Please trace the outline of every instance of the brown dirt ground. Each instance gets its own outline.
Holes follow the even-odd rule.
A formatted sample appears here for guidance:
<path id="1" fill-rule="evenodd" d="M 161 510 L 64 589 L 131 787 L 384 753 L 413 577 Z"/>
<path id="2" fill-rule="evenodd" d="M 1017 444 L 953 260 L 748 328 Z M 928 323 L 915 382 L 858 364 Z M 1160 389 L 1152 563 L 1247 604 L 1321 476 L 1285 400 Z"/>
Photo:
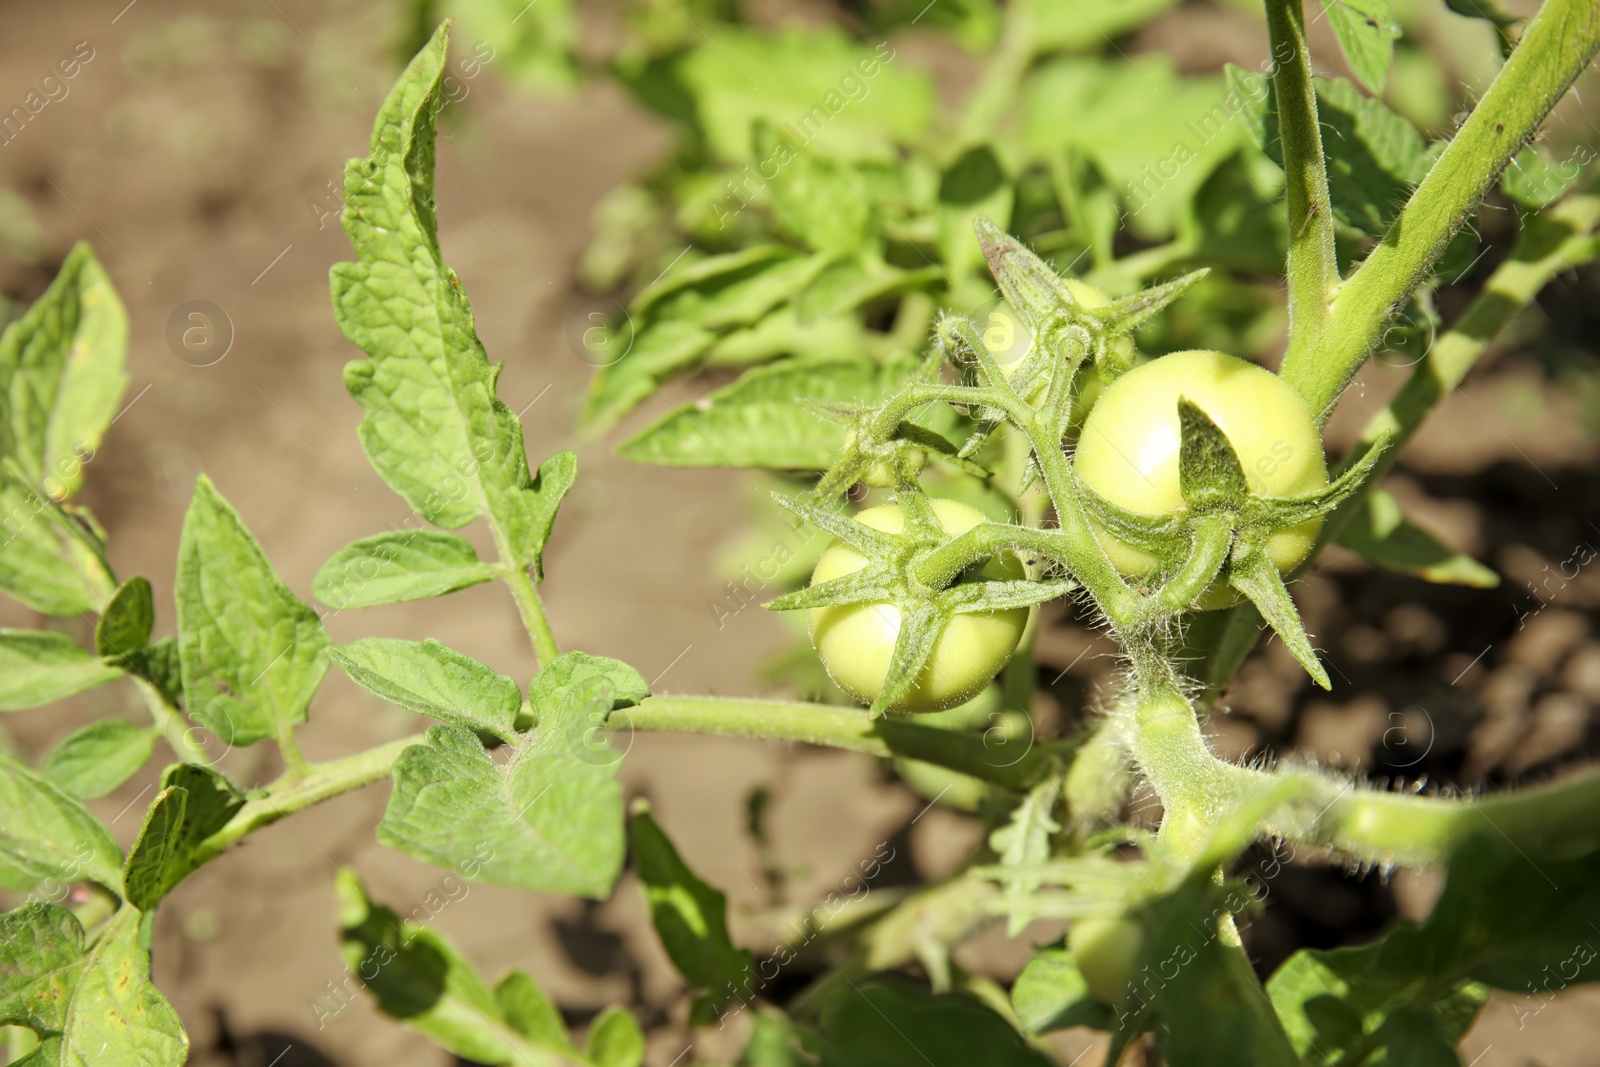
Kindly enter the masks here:
<path id="1" fill-rule="evenodd" d="M 366 3 L 252 2 L 226 8 L 176 0 L 99 0 L 68 5 L 6 4 L 0 47 L 0 104 L 9 107 L 80 40 L 96 53 L 70 87 L 0 153 L 0 185 L 27 201 L 43 234 L 37 263 L 0 250 L 0 293 L 34 298 L 74 239 L 91 240 L 117 282 L 132 316 L 130 404 L 90 469 L 85 499 L 107 527 L 119 573 L 151 578 L 167 633 L 177 533 L 196 473 L 207 471 L 257 535 L 286 581 L 306 599 L 318 566 L 342 544 L 403 519 L 407 509 L 367 468 L 354 433 L 359 411 L 340 386 L 341 365 L 354 354 L 329 313 L 326 271 L 349 252 L 336 226 L 317 217 L 344 160 L 363 151 L 373 111 L 390 81 L 388 9 Z M 524 417 L 532 457 L 575 447 L 583 470 L 551 543 L 544 592 L 562 645 L 626 659 L 671 692 L 759 693 L 758 664 L 787 639 L 770 615 L 744 610 L 720 628 L 708 605 L 722 594 L 710 562 L 718 542 L 744 519 L 751 488 L 732 472 L 666 472 L 627 465 L 569 431 L 588 370 L 562 339 L 590 212 L 602 192 L 652 159 L 666 138 L 608 87 L 558 101 L 516 93 L 486 75 L 475 80 L 441 153 L 440 216 L 444 252 L 466 282 L 488 351 L 507 362 L 501 393 Z M 1600 587 L 1588 572 L 1517 636 L 1510 592 L 1444 597 L 1370 574 L 1346 559 L 1305 582 L 1301 593 L 1351 688 L 1315 699 L 1273 651 L 1247 668 L 1215 726 L 1219 746 L 1238 753 L 1299 744 L 1328 759 L 1394 769 L 1392 715 L 1420 712 L 1442 768 L 1501 784 L 1592 752 L 1600 645 L 1591 633 Z M 379 898 L 406 912 L 440 886 L 441 872 L 377 846 L 371 832 L 388 792 L 380 785 L 295 816 L 196 874 L 165 903 L 157 925 L 156 976 L 191 1030 L 197 1065 L 439 1065 L 447 1056 L 379 1016 L 360 995 L 321 1026 L 312 1004 L 342 978 L 330 881 L 335 867 L 356 868 Z M 813 903 L 887 840 L 909 844 L 917 877 L 947 869 L 977 832 L 969 819 L 936 809 L 908 828 L 923 803 L 862 758 L 777 745 L 638 735 L 623 767 L 629 793 L 645 795 L 693 868 L 729 893 L 736 935 L 766 939 L 786 913 L 770 906 L 757 851 L 742 827 L 744 797 L 761 783 L 774 788 L 773 839 L 782 863 L 798 871 L 788 903 Z M 1594 441 L 1563 416 L 1558 392 L 1524 364 L 1490 365 L 1421 437 L 1393 488 L 1442 534 L 1522 582 L 1562 559 L 1595 509 Z M 685 997 L 655 940 L 631 876 L 600 906 L 477 885 L 433 919 L 491 977 L 514 965 L 529 970 L 579 1025 L 608 1002 L 627 1001 L 650 1026 L 652 1066 L 734 1054 L 727 1040 L 684 1028 Z M 335 641 L 364 635 L 435 636 L 525 680 L 532 666 L 512 604 L 495 586 L 441 600 L 331 616 Z M 1326 943 L 1425 908 L 1436 886 L 1425 876 L 1346 879 L 1311 867 L 1258 925 L 1258 954 L 1282 953 L 1319 911 Z M 1463 1047 L 1475 1064 L 1592 1064 L 1600 1025 L 1594 993 L 1567 993 L 1520 1026 L 1509 999 L 1492 1004 Z M 316 699 L 302 745 L 312 759 L 339 756 L 419 729 L 416 719 L 358 690 L 334 670 Z M 12 745 L 33 758 L 90 717 L 142 714 L 132 689 L 113 685 L 56 710 L 8 717 Z M 1042 658 L 1071 717 L 1110 667 L 1080 627 L 1063 622 L 1047 634 Z M 197 368 L 175 357 L 164 336 L 174 310 L 191 299 L 215 302 L 232 322 L 233 347 L 218 364 Z M 126 845 L 156 774 L 154 766 L 94 806 Z M 1025 959 L 1026 942 L 985 935 L 962 955 L 972 968 L 1002 974 Z M 228 752 L 221 765 L 239 781 L 256 785 L 278 771 L 264 749 Z M 1393 387 L 1395 372 L 1371 372 L 1356 409 Z M 0 624 L 38 626 L 40 620 L 13 605 L 0 609 Z M 1059 1043 L 1070 1060 L 1086 1043 L 1075 1033 Z"/>

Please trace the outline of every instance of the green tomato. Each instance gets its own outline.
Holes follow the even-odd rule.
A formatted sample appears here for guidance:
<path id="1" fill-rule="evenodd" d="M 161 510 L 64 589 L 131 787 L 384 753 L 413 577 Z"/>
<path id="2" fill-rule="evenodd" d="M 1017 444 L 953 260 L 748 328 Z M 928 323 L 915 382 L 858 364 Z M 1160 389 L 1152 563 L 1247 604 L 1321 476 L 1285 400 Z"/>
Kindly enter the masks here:
<path id="1" fill-rule="evenodd" d="M 874 460 L 865 467 L 860 477 L 861 483 L 873 488 L 887 488 L 896 484 L 894 473 L 889 463 L 882 460 Z M 926 449 L 920 448 L 909 448 L 904 454 L 910 473 L 914 475 L 921 472 L 927 464 L 928 456 Z M 856 433 L 850 430 L 846 435 L 844 448 L 849 448 L 856 442 Z"/>
<path id="2" fill-rule="evenodd" d="M 1007 663 L 1017 647 L 1028 619 L 1027 607 L 996 612 L 956 614 L 940 637 L 929 661 L 911 688 L 890 710 L 906 712 L 937 711 L 963 703 L 981 691 Z M 900 609 L 890 603 L 861 603 L 810 609 L 808 614 L 811 640 L 832 680 L 859 701 L 869 705 L 881 693 L 901 625 Z M 867 566 L 868 559 L 847 545 L 835 542 L 823 553 L 811 578 L 814 585 L 841 577 Z M 979 510 L 952 500 L 935 499 L 931 503 L 941 527 L 953 537 L 987 520 Z M 866 509 L 854 517 L 867 526 L 890 533 L 903 532 L 904 518 L 900 505 L 890 504 Z M 1027 577 L 1022 563 L 1012 555 L 1002 555 L 986 561 L 978 574 L 987 580 L 1019 580 Z"/>
<path id="3" fill-rule="evenodd" d="M 1144 932 L 1140 922 L 1125 916 L 1110 917 L 1086 917 L 1075 920 L 1068 931 L 1067 946 L 1092 996 L 1104 1003 L 1115 1004 L 1126 996 L 1143 948 Z"/>
<path id="4" fill-rule="evenodd" d="M 1107 501 L 1138 513 L 1155 516 L 1185 511 L 1179 480 L 1180 425 L 1176 402 L 1183 396 L 1200 407 L 1226 435 L 1240 459 L 1250 493 L 1267 496 L 1296 496 L 1317 491 L 1327 485 L 1327 468 L 1317 425 L 1303 401 L 1283 379 L 1258 366 L 1218 351 L 1194 350 L 1170 354 L 1128 371 L 1106 388 L 1085 420 L 1073 460 L 1082 482 Z M 1321 526 L 1321 518 L 1270 533 L 1265 549 L 1280 572 L 1288 572 L 1306 558 Z M 1095 533 L 1117 570 L 1133 578 L 1148 575 L 1158 566 L 1157 558 L 1096 528 Z M 1197 601 L 1203 611 L 1238 603 L 1239 596 L 1219 579 Z"/>

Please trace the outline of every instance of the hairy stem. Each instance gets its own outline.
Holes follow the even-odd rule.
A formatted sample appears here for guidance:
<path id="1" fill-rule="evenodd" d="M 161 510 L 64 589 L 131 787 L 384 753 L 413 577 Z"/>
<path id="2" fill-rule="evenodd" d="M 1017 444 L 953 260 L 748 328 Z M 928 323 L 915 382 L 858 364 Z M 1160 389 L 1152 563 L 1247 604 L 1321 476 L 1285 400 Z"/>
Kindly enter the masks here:
<path id="1" fill-rule="evenodd" d="M 804 742 L 885 757 L 896 756 L 925 761 L 1009 788 L 1026 788 L 1037 776 L 1053 748 L 1037 744 L 1018 754 L 1004 742 L 993 743 L 983 735 L 920 725 L 895 716 L 872 719 L 864 709 L 846 709 L 815 704 L 749 699 L 662 695 L 649 697 L 637 706 L 613 712 L 609 725 L 612 730 L 634 729 L 653 732 L 688 733 Z"/>
<path id="2" fill-rule="evenodd" d="M 541 600 L 526 568 L 507 563 L 502 575 L 510 589 L 540 665 L 546 665 L 559 655 L 559 650 Z"/>
<path id="3" fill-rule="evenodd" d="M 1591 0 L 1548 0 L 1529 24 L 1522 40 L 1484 96 L 1373 251 L 1334 296 L 1326 325 L 1313 344 L 1290 343 L 1280 372 L 1319 416 L 1325 418 L 1366 357 L 1379 343 L 1389 322 L 1514 154 L 1535 135 L 1542 120 L 1600 49 L 1600 7 Z M 1296 285 L 1293 255 L 1291 251 L 1291 293 Z"/>
<path id="4" fill-rule="evenodd" d="M 1315 352 L 1322 340 L 1331 302 L 1339 278 L 1335 256 L 1334 229 L 1322 141 L 1301 0 L 1266 0 L 1265 7 L 1274 63 L 1273 86 L 1277 107 L 1288 216 L 1288 287 L 1289 337 L 1285 366 L 1301 352 Z"/>
<path id="5" fill-rule="evenodd" d="M 1499 834 L 1531 856 L 1552 855 L 1600 846 L 1600 771 L 1593 770 L 1540 788 L 1479 798 L 1414 795 L 1374 791 L 1307 769 L 1266 771 L 1229 764 L 1210 753 L 1191 706 L 1173 692 L 1158 692 L 1140 700 L 1125 728 L 1136 760 L 1161 798 L 1203 825 L 1216 825 L 1230 813 L 1274 793 L 1287 798 L 1262 818 L 1257 832 L 1339 852 L 1364 862 L 1410 866 L 1441 866 L 1463 839 L 1479 833 Z"/>

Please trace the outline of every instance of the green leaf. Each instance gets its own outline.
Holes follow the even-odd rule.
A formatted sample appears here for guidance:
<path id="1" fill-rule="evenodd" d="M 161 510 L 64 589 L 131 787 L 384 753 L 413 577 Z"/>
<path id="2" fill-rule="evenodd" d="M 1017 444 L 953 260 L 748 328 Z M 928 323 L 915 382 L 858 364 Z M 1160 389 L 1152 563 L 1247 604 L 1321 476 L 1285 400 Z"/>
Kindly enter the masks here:
<path id="1" fill-rule="evenodd" d="M 1394 43 L 1401 35 L 1401 27 L 1396 20 L 1392 0 L 1321 0 L 1328 23 L 1338 40 L 1342 53 L 1358 81 L 1372 93 L 1381 95 L 1393 60 Z"/>
<path id="2" fill-rule="evenodd" d="M 990 834 L 990 847 L 996 852 L 1001 866 L 1012 868 L 1036 867 L 1050 860 L 1052 835 L 1061 830 L 1061 824 L 1053 817 L 1054 810 L 1062 795 L 1064 773 L 1059 769 L 1032 788 L 1012 813 L 1007 824 Z M 1007 937 L 1016 937 L 1036 917 L 1028 907 L 1034 892 L 1042 882 L 1038 878 L 1014 876 L 1006 880 L 1004 899 L 1009 912 Z"/>
<path id="3" fill-rule="evenodd" d="M 86 582 L 74 559 L 80 553 L 103 556 L 104 549 L 97 536 L 68 514 L 27 478 L 13 460 L 0 458 L 0 589 L 35 611 L 56 616 L 78 615 L 93 610 L 97 601 L 86 586 Z"/>
<path id="4" fill-rule="evenodd" d="M 538 482 L 530 475 L 520 422 L 494 394 L 499 369 L 491 365 L 478 338 L 463 286 L 440 256 L 433 199 L 436 117 L 443 103 L 449 23 L 445 23 L 414 58 L 386 99 L 375 122 L 369 157 L 350 161 L 344 169 L 346 208 L 340 219 L 359 261 L 334 265 L 331 274 L 335 315 L 343 332 L 369 356 L 346 365 L 345 387 L 366 411 L 358 432 L 372 467 L 426 520 L 446 528 L 455 529 L 482 515 L 490 520 L 516 565 L 536 568 L 558 503 L 570 485 L 576 458 L 567 454 L 542 466 Z"/>
<path id="5" fill-rule="evenodd" d="M 529 685 L 528 700 L 540 724 L 540 734 L 550 746 L 555 743 L 554 733 L 563 730 L 571 741 L 589 741 L 588 729 L 603 727 L 611 711 L 636 705 L 650 695 L 649 685 L 636 669 L 621 661 L 580 652 L 569 652 L 561 655 L 541 669 Z M 600 753 L 601 762 L 616 762 L 608 748 Z"/>
<path id="6" fill-rule="evenodd" d="M 305 720 L 307 707 L 327 667 L 328 638 L 315 611 L 301 601 L 277 576 L 254 537 L 204 474 L 198 480 L 181 535 L 176 591 L 179 643 L 186 708 L 189 716 L 232 744 L 247 745 Z"/>
<path id="7" fill-rule="evenodd" d="M 334 886 L 339 899 L 342 951 L 347 965 L 375 999 L 378 1009 L 460 1057 L 487 1064 L 516 1064 L 520 1067 L 562 1067 L 570 1061 L 558 1053 L 573 1051 L 565 1039 L 548 1047 L 518 1038 L 531 1036 L 513 1023 L 474 966 L 449 940 L 425 923 L 403 918 L 392 909 L 372 901 L 354 872 L 341 870 Z M 549 1056 L 541 1048 L 557 1053 Z"/>
<path id="8" fill-rule="evenodd" d="M 536 1047 L 575 1051 L 559 1009 L 528 975 L 522 971 L 512 970 L 494 988 L 495 1001 L 508 1026 Z"/>
<path id="9" fill-rule="evenodd" d="M 1024 1029 L 1035 1035 L 1077 1026 L 1109 1031 L 1114 1025 L 1110 1009 L 1092 996 L 1069 951 L 1058 946 L 1043 950 L 1033 957 L 1018 977 L 1011 991 L 1012 1005 Z"/>
<path id="10" fill-rule="evenodd" d="M 406 749 L 395 766 L 393 794 L 377 831 L 379 842 L 430 863 L 472 871 L 475 879 L 542 892 L 606 898 L 620 872 L 623 856 L 622 794 L 613 767 L 581 761 L 561 740 L 542 740 L 544 732 L 520 745 L 506 764 L 495 763 L 472 732 L 456 726 L 434 726 L 427 732 L 425 744 Z"/>
<path id="11" fill-rule="evenodd" d="M 169 707 L 176 710 L 181 706 L 182 690 L 181 666 L 178 642 L 175 637 L 169 637 L 134 650 L 122 658 L 120 662 L 127 670 L 148 682 L 155 688 Z"/>
<path id="12" fill-rule="evenodd" d="M 0 628 L 0 711 L 20 710 L 48 704 L 121 677 L 124 671 L 107 661 L 92 655 L 71 639 L 59 633 Z"/>
<path id="13" fill-rule="evenodd" d="M 1013 186 L 1000 160 L 988 145 L 978 145 L 966 150 L 949 165 L 941 176 L 938 192 L 938 242 L 948 276 L 959 278 L 970 274 L 984 263 L 984 254 L 973 221 L 980 217 L 1004 222 L 1011 217 L 1014 198 Z"/>
<path id="14" fill-rule="evenodd" d="M 1338 537 L 1338 543 L 1381 567 L 1438 584 L 1455 584 L 1481 588 L 1493 588 L 1499 584 L 1499 577 L 1494 571 L 1463 554 L 1451 550 L 1426 531 L 1406 520 L 1394 498 L 1385 491 L 1373 489 Z"/>
<path id="15" fill-rule="evenodd" d="M 1464 841 L 1451 856 L 1444 890 L 1423 925 L 1398 924 L 1377 942 L 1363 946 L 1296 953 L 1268 980 L 1267 991 L 1309 1064 L 1337 1063 L 1348 1049 L 1370 1042 L 1388 1048 L 1384 1063 L 1427 1063 L 1439 1046 L 1453 1047 L 1470 1025 L 1490 986 L 1545 999 L 1569 986 L 1600 980 L 1600 954 L 1593 949 L 1593 917 L 1600 906 L 1600 851 L 1557 859 L 1541 856 L 1535 863 L 1500 834 L 1486 833 Z"/>
<path id="16" fill-rule="evenodd" d="M 645 1051 L 644 1038 L 636 1021 L 631 1014 L 619 1007 L 612 1006 L 605 1009 L 592 1025 L 585 1046 L 585 1053 L 596 1067 L 640 1067 Z"/>
<path id="17" fill-rule="evenodd" d="M 739 164 L 751 159 L 753 125 L 763 118 L 819 152 L 846 159 L 888 158 L 896 145 L 914 144 L 927 127 L 934 108 L 934 87 L 928 75 L 907 65 L 887 41 L 870 50 L 857 44 L 836 28 L 802 29 L 791 25 L 775 31 L 713 26 L 676 65 L 676 73 L 693 100 L 696 119 L 714 155 Z M 773 167 L 768 159 L 757 158 L 752 169 Z"/>
<path id="18" fill-rule="evenodd" d="M 442 721 L 511 741 L 516 739 L 515 720 L 523 699 L 515 681 L 431 638 L 418 642 L 381 638 L 365 638 L 347 645 L 334 647 L 329 653 L 336 664 L 358 685 L 395 704 Z"/>
<path id="19" fill-rule="evenodd" d="M 0 454 L 13 456 L 31 481 L 44 487 L 52 498 L 63 501 L 81 486 L 83 465 L 92 460 L 115 414 L 128 381 L 123 368 L 128 332 L 126 313 L 111 283 L 87 243 L 73 248 L 53 283 L 26 313 L 0 333 L 0 395 L 7 400 L 0 408 Z"/>
<path id="20" fill-rule="evenodd" d="M 1389 109 L 1382 101 L 1364 95 L 1353 83 L 1341 78 L 1319 78 L 1314 79 L 1327 164 L 1330 199 L 1336 220 L 1375 238 L 1384 233 L 1427 170 L 1433 157 L 1422 135 L 1409 120 Z M 1275 106 L 1270 79 L 1229 65 L 1226 73 L 1232 96 L 1244 102 L 1245 123 L 1255 141 L 1281 169 L 1282 161 Z"/>
<path id="21" fill-rule="evenodd" d="M 219 772 L 192 764 L 175 764 L 163 772 L 162 787 L 146 812 L 144 822 L 124 864 L 123 879 L 126 900 L 143 910 L 150 910 L 206 859 L 199 850 L 204 840 L 222 828 L 244 804 L 244 799 Z"/>
<path id="22" fill-rule="evenodd" d="M 42 775 L 79 799 L 93 799 L 112 792 L 147 763 L 152 754 L 158 731 L 150 727 L 140 727 L 119 719 L 108 719 L 92 723 L 70 734 L 48 754 L 41 769 Z"/>
<path id="23" fill-rule="evenodd" d="M 894 976 L 881 975 L 847 983 L 823 1004 L 821 1023 L 821 1067 L 974 1067 L 1046 1067 L 1053 1061 L 1028 1045 L 1003 1017 L 969 996 L 958 994 L 937 995 Z"/>
<path id="24" fill-rule="evenodd" d="M 114 657 L 131 652 L 148 644 L 154 624 L 153 594 L 149 581 L 142 577 L 133 577 L 119 586 L 105 607 L 95 628 L 95 648 L 101 656 Z"/>
<path id="25" fill-rule="evenodd" d="M 771 125 L 761 121 L 755 130 L 755 152 L 758 159 L 771 160 L 776 171 L 768 186 L 774 220 L 780 229 L 813 251 L 846 254 L 854 253 L 872 231 L 875 214 L 849 164 L 811 151 L 790 136 L 780 135 Z"/>
<path id="26" fill-rule="evenodd" d="M 636 806 L 631 825 L 633 859 L 657 934 L 677 970 L 692 988 L 709 991 L 697 999 L 690 1015 L 705 1024 L 715 1020 L 739 988 L 745 988 L 751 976 L 752 954 L 733 945 L 726 929 L 726 895 L 698 878 L 683 862 L 676 849 L 651 816 L 647 805 Z"/>
<path id="27" fill-rule="evenodd" d="M 695 365 L 716 340 L 716 334 L 691 323 L 667 320 L 641 331 L 624 354 L 615 362 L 600 368 L 592 378 L 586 396 L 581 424 L 588 433 L 597 434 L 613 427 L 626 415 L 655 392 L 660 382 Z"/>
<path id="28" fill-rule="evenodd" d="M 1051 0 L 1024 0 L 1031 16 L 1033 46 L 1036 54 L 1059 50 L 1082 51 L 1098 51 L 1112 40 L 1143 24 L 1175 4 L 1178 0 L 1073 0 L 1069 3 L 1058 3 Z"/>
<path id="29" fill-rule="evenodd" d="M 70 794 L 9 756 L 0 754 L 0 862 L 35 882 L 49 878 L 64 883 L 92 881 L 120 894 L 122 854 L 104 825 Z"/>
<path id="30" fill-rule="evenodd" d="M 83 958 L 82 969 L 67 1004 L 60 1059 L 61 1067 L 125 1067 L 136 1062 L 141 1067 L 179 1067 L 187 1061 L 189 1041 L 175 1012 L 150 980 L 150 953 L 141 943 L 141 911 L 126 905 L 115 914 Z"/>
<path id="31" fill-rule="evenodd" d="M 893 393 L 915 373 L 920 361 L 909 357 L 880 364 L 854 357 L 839 356 L 791 361 L 755 369 L 698 402 L 667 415 L 620 446 L 617 452 L 632 461 L 677 466 L 825 470 L 834 462 L 843 446 L 846 427 L 796 403 L 800 398 L 873 404 Z"/>
<path id="32" fill-rule="evenodd" d="M 424 599 L 449 593 L 491 580 L 497 574 L 493 565 L 479 561 L 473 546 L 458 536 L 444 532 L 418 529 L 388 532 L 360 539 L 339 550 L 322 566 L 313 582 L 313 592 L 318 600 L 337 610 Z"/>
<path id="33" fill-rule="evenodd" d="M 85 933 L 73 913 L 52 903 L 34 902 L 0 916 L 0 1025 L 24 1026 L 38 1032 L 63 1030 L 71 989 L 78 976 L 85 948 Z"/>

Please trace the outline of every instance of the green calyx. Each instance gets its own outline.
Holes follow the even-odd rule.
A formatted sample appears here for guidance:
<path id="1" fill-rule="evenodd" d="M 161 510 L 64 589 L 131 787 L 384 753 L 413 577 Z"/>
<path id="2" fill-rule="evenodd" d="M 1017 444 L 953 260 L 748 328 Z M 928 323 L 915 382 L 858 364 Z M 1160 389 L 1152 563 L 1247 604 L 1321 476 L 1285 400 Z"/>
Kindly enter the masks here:
<path id="1" fill-rule="evenodd" d="M 768 610 L 798 610 L 862 604 L 888 604 L 898 609 L 900 622 L 889 670 L 870 708 L 877 717 L 898 707 L 929 663 L 942 634 L 958 614 L 991 614 L 1028 607 L 1066 594 L 1077 586 L 1072 580 L 987 580 L 976 575 L 984 560 L 1006 549 L 1027 544 L 1033 531 L 997 523 L 984 523 L 954 538 L 942 528 L 929 498 L 918 488 L 896 490 L 894 499 L 904 512 L 904 527 L 900 533 L 886 532 L 801 499 L 775 497 L 779 503 L 867 558 L 867 565 L 850 573 L 786 594 L 764 605 Z"/>

